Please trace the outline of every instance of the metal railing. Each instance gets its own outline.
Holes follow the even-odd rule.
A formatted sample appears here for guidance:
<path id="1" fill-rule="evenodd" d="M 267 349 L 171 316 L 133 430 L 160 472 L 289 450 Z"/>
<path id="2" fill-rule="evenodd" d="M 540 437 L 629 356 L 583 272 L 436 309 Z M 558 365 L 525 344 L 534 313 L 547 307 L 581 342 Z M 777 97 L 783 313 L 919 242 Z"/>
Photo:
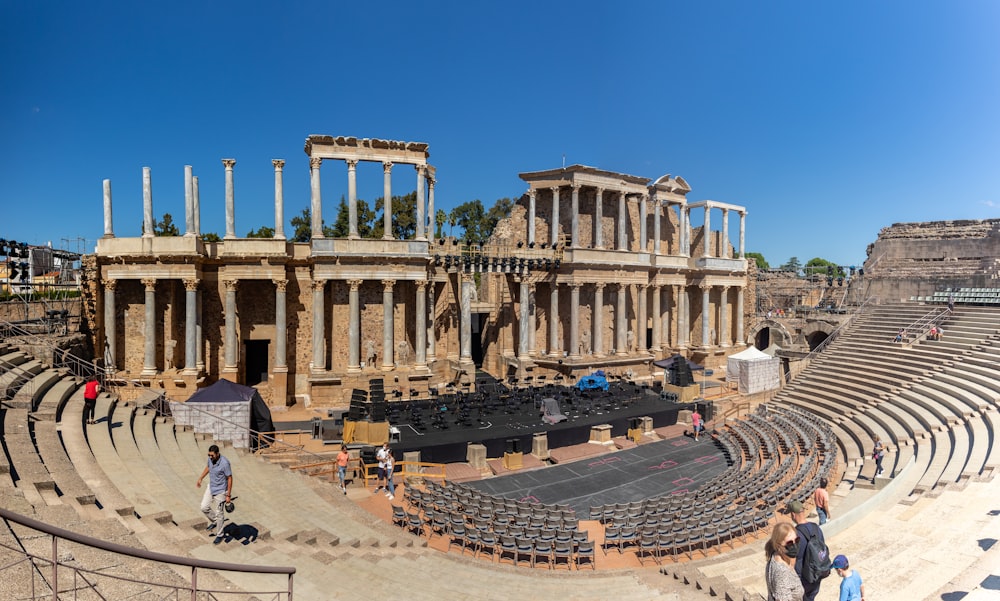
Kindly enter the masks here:
<path id="1" fill-rule="evenodd" d="M 806 355 L 803 359 L 810 362 L 817 354 L 821 352 L 835 340 L 842 333 L 853 324 L 858 317 L 873 305 L 878 304 L 878 297 L 874 296 L 870 296 L 850 314 L 848 318 L 830 333 L 830 335 Z"/>
<path id="2" fill-rule="evenodd" d="M 127 588 L 129 584 L 142 586 L 151 591 L 155 589 L 157 597 L 179 599 L 187 597 L 194 601 L 200 598 L 214 600 L 254 595 L 278 601 L 292 601 L 294 567 L 276 566 L 259 566 L 194 559 L 120 545 L 70 531 L 0 508 L 0 517 L 12 531 L 11 522 L 51 537 L 50 554 L 46 556 L 28 551 L 16 536 L 17 544 L 0 541 L 0 546 L 23 558 L 0 567 L 0 574 L 25 562 L 30 564 L 31 583 L 28 591 L 22 591 L 24 596 L 18 598 L 39 599 L 51 598 L 56 601 L 69 595 L 76 599 L 86 590 L 85 598 L 91 598 L 95 593 L 98 599 L 131 598 L 135 593 L 116 595 L 111 586 L 112 582 Z M 154 581 L 137 575 L 130 576 L 110 573 L 105 567 L 91 569 L 80 566 L 71 554 L 60 555 L 59 541 L 67 541 L 120 556 L 125 556 L 154 563 L 178 566 L 178 574 L 186 568 L 190 568 L 190 576 L 181 582 Z M 284 575 L 286 582 L 284 587 L 258 591 L 245 590 L 237 591 L 207 588 L 198 584 L 199 569 L 220 572 Z M 60 577 L 71 578 L 72 585 L 59 590 Z M 38 580 L 41 591 L 35 589 Z M 49 581 L 44 580 L 47 572 Z"/>
<path id="3" fill-rule="evenodd" d="M 931 328 L 939 326 L 946 318 L 951 315 L 951 311 L 945 308 L 935 308 L 920 317 L 904 329 L 905 332 L 915 332 L 915 334 L 905 336 L 901 341 L 905 348 L 911 348 L 913 344 L 925 339 L 928 335 Z"/>

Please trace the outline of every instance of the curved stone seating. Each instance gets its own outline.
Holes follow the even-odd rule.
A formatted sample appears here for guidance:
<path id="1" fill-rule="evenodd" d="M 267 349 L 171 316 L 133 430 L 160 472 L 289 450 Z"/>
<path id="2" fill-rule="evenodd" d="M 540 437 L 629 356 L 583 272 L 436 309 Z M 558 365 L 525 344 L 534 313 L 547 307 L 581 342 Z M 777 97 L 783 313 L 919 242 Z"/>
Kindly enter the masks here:
<path id="1" fill-rule="evenodd" d="M 44 370 L 44 366 L 39 360 L 29 359 L 29 360 L 13 366 L 0 376 L 0 398 L 7 399 L 12 399 L 27 383 Z"/>

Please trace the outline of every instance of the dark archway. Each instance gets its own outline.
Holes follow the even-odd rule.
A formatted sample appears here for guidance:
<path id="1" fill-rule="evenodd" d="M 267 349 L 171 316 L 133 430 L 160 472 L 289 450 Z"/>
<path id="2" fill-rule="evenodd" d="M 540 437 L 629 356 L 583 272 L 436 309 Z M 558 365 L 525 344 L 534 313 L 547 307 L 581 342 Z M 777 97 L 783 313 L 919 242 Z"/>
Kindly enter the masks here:
<path id="1" fill-rule="evenodd" d="M 830 336 L 826 332 L 822 331 L 815 331 L 807 336 L 806 338 L 810 351 L 814 350 Z"/>

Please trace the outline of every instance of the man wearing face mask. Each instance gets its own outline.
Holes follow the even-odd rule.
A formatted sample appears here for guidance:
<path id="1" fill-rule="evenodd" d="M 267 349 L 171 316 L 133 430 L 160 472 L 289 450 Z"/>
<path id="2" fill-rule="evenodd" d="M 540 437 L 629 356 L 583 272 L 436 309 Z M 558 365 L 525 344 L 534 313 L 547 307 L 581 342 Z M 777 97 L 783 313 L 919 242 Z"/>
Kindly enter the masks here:
<path id="1" fill-rule="evenodd" d="M 214 444 L 209 447 L 207 464 L 196 483 L 196 487 L 200 488 L 203 479 L 209 475 L 209 484 L 205 490 L 201 506 L 201 510 L 209 520 L 207 528 L 210 534 L 214 533 L 216 537 L 213 544 L 218 544 L 224 540 L 223 527 L 225 516 L 223 505 L 231 501 L 231 496 L 233 480 L 230 462 L 220 454 L 219 447 Z"/>

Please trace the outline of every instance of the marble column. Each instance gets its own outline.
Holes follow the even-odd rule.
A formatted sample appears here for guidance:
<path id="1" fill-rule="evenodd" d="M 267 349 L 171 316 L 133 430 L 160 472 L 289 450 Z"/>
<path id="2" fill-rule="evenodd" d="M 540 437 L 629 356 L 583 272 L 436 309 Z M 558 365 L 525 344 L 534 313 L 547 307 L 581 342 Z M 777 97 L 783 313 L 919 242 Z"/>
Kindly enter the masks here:
<path id="1" fill-rule="evenodd" d="M 362 368 L 360 347 L 361 337 L 360 296 L 359 290 L 362 280 L 355 279 L 346 281 L 349 287 L 349 325 L 348 372 L 353 373 L 360 372 Z"/>
<path id="2" fill-rule="evenodd" d="M 141 372 L 141 376 L 154 376 L 157 372 L 156 355 L 157 339 L 156 332 L 157 328 L 156 311 L 156 279 L 143 279 L 141 281 L 145 289 L 144 308 L 144 357 L 143 368 Z"/>
<path id="3" fill-rule="evenodd" d="M 233 168 L 236 163 L 236 159 L 221 159 L 225 169 L 225 203 L 226 225 L 226 233 L 224 237 L 227 239 L 232 239 L 237 237 L 235 231 L 235 208 L 234 191 Z"/>
<path id="4" fill-rule="evenodd" d="M 729 286 L 721 286 L 719 314 L 719 346 L 723 348 L 727 348 L 731 346 L 729 327 L 730 322 L 728 304 L 728 300 Z"/>
<path id="5" fill-rule="evenodd" d="M 648 209 L 648 196 L 644 194 L 640 196 L 639 213 L 640 226 L 639 231 L 639 252 L 647 253 L 648 237 L 647 227 Z"/>
<path id="6" fill-rule="evenodd" d="M 665 286 L 666 298 L 666 306 L 664 307 L 663 318 L 664 327 L 663 346 L 664 350 L 673 348 L 677 345 L 678 335 L 678 323 L 679 317 L 677 295 L 678 286 L 675 285 Z"/>
<path id="7" fill-rule="evenodd" d="M 737 297 L 735 309 L 736 313 L 736 346 L 742 346 L 745 344 L 744 321 L 744 286 L 737 286 Z"/>
<path id="8" fill-rule="evenodd" d="M 117 350 L 117 325 L 118 321 L 116 313 L 116 290 L 117 280 L 111 279 L 103 280 L 104 290 L 104 320 L 105 340 L 107 356 L 110 357 L 110 363 L 104 367 L 111 373 L 116 372 Z"/>
<path id="9" fill-rule="evenodd" d="M 286 162 L 281 159 L 272 159 L 272 164 L 274 168 L 275 209 L 274 239 L 285 239 L 283 209 L 283 168 Z"/>
<path id="10" fill-rule="evenodd" d="M 184 236 L 190 236 L 194 235 L 194 222 L 193 199 L 193 167 L 190 165 L 184 165 L 184 172 L 185 194 L 185 229 Z"/>
<path id="11" fill-rule="evenodd" d="M 574 282 L 569 284 L 570 288 L 570 321 L 568 325 L 570 332 L 570 342 L 569 357 L 575 359 L 581 358 L 580 339 L 580 310 L 580 283 Z"/>
<path id="12" fill-rule="evenodd" d="M 391 279 L 382 280 L 383 290 L 383 357 L 382 370 L 392 370 L 395 365 L 394 355 L 395 351 L 394 334 L 394 302 L 393 289 L 396 281 Z"/>
<path id="13" fill-rule="evenodd" d="M 459 274 L 461 285 L 461 314 L 460 337 L 460 363 L 466 363 L 471 362 L 471 310 L 472 288 L 474 283 L 472 279 L 472 274 Z"/>
<path id="14" fill-rule="evenodd" d="M 236 317 L 238 280 L 224 280 L 225 292 L 225 338 L 224 361 L 223 372 L 234 372 L 238 370 L 238 364 L 239 350 L 238 346 Z"/>
<path id="15" fill-rule="evenodd" d="M 661 254 L 661 250 L 662 224 L 662 204 L 654 192 L 653 198 L 654 216 L 654 241 L 653 250 L 654 254 Z"/>
<path id="16" fill-rule="evenodd" d="M 661 304 L 662 286 L 658 285 L 652 285 L 652 346 L 650 350 L 656 353 L 660 352 L 662 348 L 662 321 Z"/>
<path id="17" fill-rule="evenodd" d="M 312 356 L 311 369 L 313 373 L 323 373 L 326 369 L 325 344 L 325 293 L 326 279 L 312 280 L 313 299 L 312 310 L 313 321 L 312 326 Z M 354 364 L 350 362 L 349 367 Z"/>
<path id="18" fill-rule="evenodd" d="M 592 338 L 593 341 L 592 348 L 594 356 L 601 356 L 604 354 L 603 345 L 603 332 L 604 330 L 603 323 L 604 290 L 605 284 L 600 282 L 595 284 L 593 307 L 592 308 L 592 325 L 593 329 Z"/>
<path id="19" fill-rule="evenodd" d="M 579 215 L 579 197 L 580 185 L 573 185 L 571 188 L 571 246 L 575 248 L 580 246 Z"/>
<path id="20" fill-rule="evenodd" d="M 185 360 L 183 374 L 188 375 L 194 375 L 198 374 L 197 365 L 197 293 L 200 282 L 196 279 L 187 279 L 183 281 L 185 289 Z"/>
<path id="21" fill-rule="evenodd" d="M 416 227 L 415 236 L 417 240 L 426 240 L 426 235 L 424 230 L 425 224 L 425 174 L 426 166 L 422 165 L 415 165 L 417 176 L 416 203 Z"/>
<path id="22" fill-rule="evenodd" d="M 193 208 L 194 230 L 195 234 L 199 236 L 201 235 L 200 224 L 200 206 L 199 183 L 199 176 L 192 176 L 192 192 L 193 200 L 192 204 Z"/>
<path id="23" fill-rule="evenodd" d="M 518 278 L 520 284 L 519 297 L 519 334 L 518 357 L 520 359 L 528 358 L 529 353 L 529 339 L 528 335 L 530 327 L 530 289 L 526 277 L 520 275 Z"/>
<path id="24" fill-rule="evenodd" d="M 678 325 L 677 345 L 679 349 L 687 349 L 690 343 L 690 319 L 689 298 L 686 284 L 678 286 L 677 299 Z"/>
<path id="25" fill-rule="evenodd" d="M 628 249 L 627 232 L 627 195 L 624 190 L 620 192 L 619 198 L 618 217 L 617 223 L 618 227 L 618 250 L 627 251 Z"/>
<path id="26" fill-rule="evenodd" d="M 745 256 L 745 223 L 747 212 L 741 210 L 740 215 L 739 242 L 739 258 L 744 260 Z"/>
<path id="27" fill-rule="evenodd" d="M 427 181 L 428 193 L 428 199 L 427 220 L 429 224 L 429 230 L 426 237 L 432 242 L 434 242 L 437 235 L 437 227 L 435 209 L 435 192 L 436 178 L 432 176 L 428 175 Z"/>
<path id="28" fill-rule="evenodd" d="M 615 319 L 616 321 L 615 331 L 616 337 L 616 354 L 620 356 L 628 355 L 626 307 L 626 301 L 628 284 L 619 283 L 617 293 L 617 303 Z"/>
<path id="29" fill-rule="evenodd" d="M 679 256 L 690 257 L 690 246 L 689 215 L 689 211 L 686 205 L 678 205 L 680 236 L 680 249 Z"/>
<path id="30" fill-rule="evenodd" d="M 320 170 L 323 159 L 316 157 L 310 157 L 310 181 L 311 203 L 310 214 L 311 212 L 311 238 L 324 238 L 322 223 L 323 223 L 320 178 Z"/>
<path id="31" fill-rule="evenodd" d="M 393 163 L 389 161 L 382 162 L 383 170 L 383 226 L 384 230 L 383 239 L 389 240 L 394 239 L 392 225 L 392 195 L 391 174 Z"/>
<path id="32" fill-rule="evenodd" d="M 553 196 L 552 199 L 551 225 L 550 244 L 554 244 L 558 241 L 559 223 L 559 186 L 551 188 Z"/>
<path id="33" fill-rule="evenodd" d="M 702 348 L 708 348 L 712 346 L 712 342 L 710 339 L 711 314 L 710 313 L 710 293 L 712 286 L 706 283 L 701 283 L 699 287 L 702 293 L 702 330 L 701 334 L 702 342 Z"/>
<path id="34" fill-rule="evenodd" d="M 536 307 L 536 291 L 534 283 L 529 283 L 529 298 L 528 307 L 529 317 L 528 340 L 528 356 L 537 356 L 536 337 L 537 324 Z"/>
<path id="35" fill-rule="evenodd" d="M 111 179 L 103 179 L 103 198 L 104 220 L 104 238 L 114 238 L 112 214 L 112 202 Z"/>
<path id="36" fill-rule="evenodd" d="M 729 209 L 722 209 L 722 242 L 721 247 L 719 250 L 719 258 L 731 258 L 728 228 Z"/>
<path id="37" fill-rule="evenodd" d="M 647 349 L 646 345 L 647 319 L 647 305 L 648 285 L 642 284 L 636 286 L 637 296 L 636 341 L 636 348 L 638 352 L 645 353 Z"/>
<path id="38" fill-rule="evenodd" d="M 536 190 L 532 188 L 528 191 L 529 201 L 529 205 L 527 223 L 528 230 L 527 233 L 528 243 L 530 244 L 535 242 L 535 226 L 536 204 Z"/>
<path id="39" fill-rule="evenodd" d="M 143 230 L 142 237 L 146 238 L 150 238 L 154 236 L 154 225 L 151 182 L 151 171 L 149 167 L 143 167 L 142 171 L 143 193 Z"/>
<path id="40" fill-rule="evenodd" d="M 418 280 L 414 282 L 416 290 L 415 315 L 415 366 L 419 368 L 424 368 L 427 364 L 427 311 L 426 300 L 427 280 Z"/>
<path id="41" fill-rule="evenodd" d="M 428 310 L 427 323 L 427 332 L 426 336 L 427 344 L 427 358 L 428 362 L 433 362 L 436 358 L 436 345 L 434 324 L 436 315 L 435 308 L 435 282 L 430 281 L 427 292 L 428 296 L 427 303 Z"/>
<path id="42" fill-rule="evenodd" d="M 595 211 L 594 218 L 593 247 L 596 249 L 603 249 L 603 230 L 602 226 L 603 214 L 603 188 L 597 188 L 595 195 Z"/>
<path id="43" fill-rule="evenodd" d="M 711 229 L 710 224 L 711 210 L 709 205 L 705 205 L 704 210 L 703 241 L 704 244 L 703 257 L 707 258 L 711 256 Z"/>
<path id="44" fill-rule="evenodd" d="M 203 314 L 202 309 L 203 295 L 200 287 L 196 292 L 196 367 L 199 373 L 204 373 L 205 369 L 204 356 L 204 342 L 202 316 Z"/>
<path id="45" fill-rule="evenodd" d="M 274 367 L 276 371 L 287 368 L 287 304 L 286 299 L 287 283 L 287 279 L 278 279 L 273 281 L 275 288 L 275 362 Z"/>
<path id="46" fill-rule="evenodd" d="M 349 159 L 345 161 L 348 169 L 348 190 L 349 230 L 348 239 L 359 239 L 358 218 L 357 195 L 356 168 L 359 160 Z"/>
<path id="47" fill-rule="evenodd" d="M 550 283 L 550 293 L 549 316 L 548 323 L 549 331 L 548 354 L 554 357 L 562 355 L 561 346 L 559 339 L 559 292 L 558 283 L 554 281 Z"/>

